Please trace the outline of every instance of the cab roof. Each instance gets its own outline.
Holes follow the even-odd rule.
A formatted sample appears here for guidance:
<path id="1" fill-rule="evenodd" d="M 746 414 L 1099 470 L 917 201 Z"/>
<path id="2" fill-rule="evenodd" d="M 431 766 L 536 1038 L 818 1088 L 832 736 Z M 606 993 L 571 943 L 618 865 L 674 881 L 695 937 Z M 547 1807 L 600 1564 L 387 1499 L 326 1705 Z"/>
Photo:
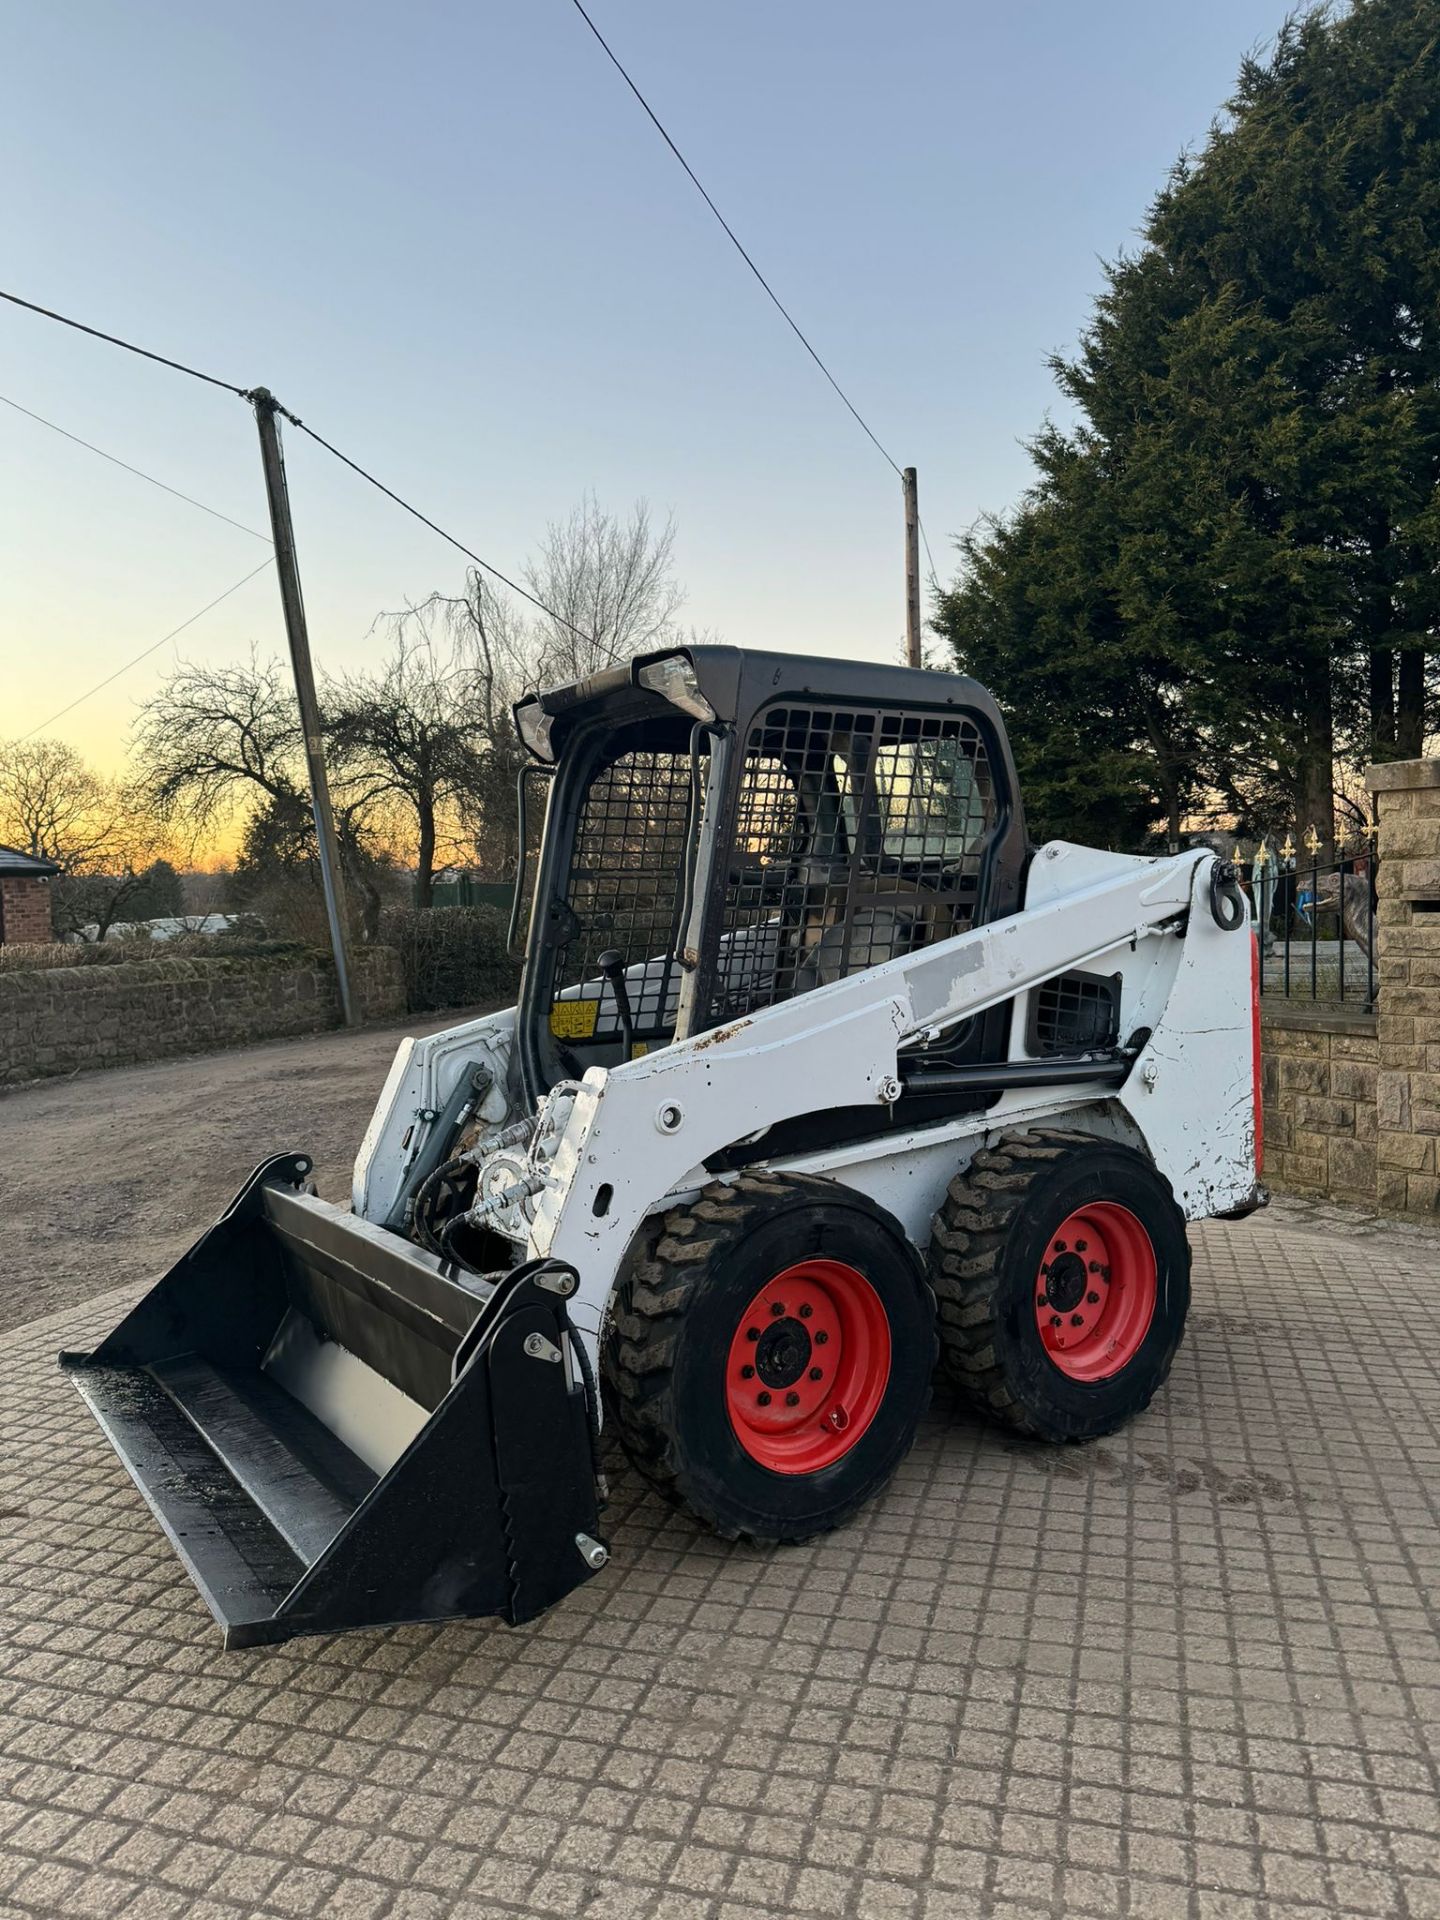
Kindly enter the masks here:
<path id="1" fill-rule="evenodd" d="M 787 698 L 843 703 L 860 709 L 963 710 L 983 716 L 1003 741 L 1004 726 L 992 696 L 970 676 L 872 661 L 753 650 L 729 645 L 702 644 L 650 651 L 576 681 L 558 685 L 530 695 L 516 705 L 515 713 L 522 740 L 535 753 L 525 729 L 524 716 L 549 715 L 548 738 L 556 757 L 573 727 L 590 719 L 597 705 L 617 709 L 616 718 L 663 713 L 670 704 L 665 696 L 640 683 L 642 670 L 668 660 L 688 661 L 696 687 L 721 723 L 744 728 L 759 708 Z"/>

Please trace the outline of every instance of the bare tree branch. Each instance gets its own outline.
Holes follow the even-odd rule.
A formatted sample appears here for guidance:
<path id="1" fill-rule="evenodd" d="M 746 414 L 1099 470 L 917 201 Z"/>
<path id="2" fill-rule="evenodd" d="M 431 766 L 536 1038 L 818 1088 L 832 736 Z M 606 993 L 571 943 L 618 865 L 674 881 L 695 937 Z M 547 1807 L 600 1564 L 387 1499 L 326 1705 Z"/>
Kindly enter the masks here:
<path id="1" fill-rule="evenodd" d="M 543 615 L 535 621 L 539 642 L 535 659 L 543 683 L 584 677 L 634 653 L 662 645 L 674 635 L 675 618 L 686 597 L 673 576 L 674 522 L 670 517 L 658 531 L 653 528 L 647 502 L 638 500 L 623 523 L 588 494 L 564 522 L 551 522 L 536 558 L 526 565 L 525 579 L 535 596 L 593 638 L 585 640 Z"/>
<path id="2" fill-rule="evenodd" d="M 337 823 L 350 835 L 357 885 L 369 886 L 361 848 L 391 837 L 416 864 L 416 901 L 429 904 L 434 872 L 442 857 L 468 850 L 499 878 L 513 874 L 518 853 L 514 789 L 521 758 L 509 713 L 514 702 L 534 686 L 583 677 L 635 652 L 681 638 L 674 621 L 684 597 L 673 576 L 674 522 L 655 529 L 643 499 L 621 520 L 587 496 L 565 522 L 552 523 L 525 577 L 540 599 L 594 638 L 579 639 L 556 621 L 532 616 L 473 569 L 456 596 L 439 593 L 379 618 L 391 647 L 380 668 L 327 679 L 319 689 Z M 199 834 L 243 809 L 262 849 L 289 849 L 304 826 L 305 781 L 299 716 L 287 668 L 252 658 L 229 668 L 183 663 L 143 708 L 134 739 L 146 798 L 163 820 Z"/>
<path id="3" fill-rule="evenodd" d="M 162 818 L 182 817 L 200 826 L 211 826 L 257 789 L 273 801 L 300 789 L 296 771 L 302 742 L 298 708 L 285 671 L 276 660 L 260 664 L 253 655 L 248 664 L 226 668 L 183 662 L 142 709 L 133 738 L 143 784 L 150 801 Z"/>

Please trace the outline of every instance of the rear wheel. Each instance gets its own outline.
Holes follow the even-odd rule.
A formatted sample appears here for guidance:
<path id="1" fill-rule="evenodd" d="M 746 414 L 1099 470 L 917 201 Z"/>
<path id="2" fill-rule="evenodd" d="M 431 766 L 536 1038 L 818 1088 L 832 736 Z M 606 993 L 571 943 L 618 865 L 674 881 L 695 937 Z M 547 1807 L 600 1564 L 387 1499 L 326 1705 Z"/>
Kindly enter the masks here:
<path id="1" fill-rule="evenodd" d="M 657 1238 L 621 1281 L 602 1354 L 607 1399 L 629 1457 L 657 1490 L 719 1534 L 766 1541 L 801 1540 L 840 1525 L 885 1485 L 908 1450 L 925 1406 L 937 1350 L 934 1301 L 919 1261 L 899 1227 L 868 1199 L 831 1181 L 749 1173 L 706 1189 L 697 1201 L 667 1213 Z"/>
<path id="2" fill-rule="evenodd" d="M 1168 1184 L 1147 1159 L 1131 1149 L 1087 1135 L 1046 1130 L 1005 1136 L 979 1153 L 951 1185 L 935 1223 L 929 1261 L 939 1307 L 943 1363 L 948 1377 L 988 1414 L 1027 1434 L 1053 1441 L 1086 1440 L 1114 1431 L 1146 1406 L 1168 1375 L 1188 1311 L 1190 1256 L 1183 1219 Z"/>

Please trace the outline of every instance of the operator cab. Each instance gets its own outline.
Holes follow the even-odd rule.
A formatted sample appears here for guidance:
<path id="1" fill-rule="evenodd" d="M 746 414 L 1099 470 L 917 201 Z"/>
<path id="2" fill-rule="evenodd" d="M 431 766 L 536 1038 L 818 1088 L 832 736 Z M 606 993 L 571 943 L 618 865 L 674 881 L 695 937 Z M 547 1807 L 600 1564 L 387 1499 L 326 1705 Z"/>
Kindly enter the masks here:
<path id="1" fill-rule="evenodd" d="M 716 1027 L 1016 910 L 1019 901 L 1025 832 L 1008 743 L 992 697 L 968 677 L 700 645 L 646 657 L 519 703 L 515 720 L 535 773 L 550 778 L 545 827 L 532 899 L 518 1022 L 522 1072 L 532 1100 L 563 1080 Z"/>

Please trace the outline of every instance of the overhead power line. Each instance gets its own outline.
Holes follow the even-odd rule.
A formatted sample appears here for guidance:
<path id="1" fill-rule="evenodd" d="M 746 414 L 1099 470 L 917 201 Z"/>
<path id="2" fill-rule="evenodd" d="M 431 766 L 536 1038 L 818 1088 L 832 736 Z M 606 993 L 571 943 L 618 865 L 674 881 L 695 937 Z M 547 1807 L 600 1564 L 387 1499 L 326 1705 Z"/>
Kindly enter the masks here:
<path id="1" fill-rule="evenodd" d="M 185 620 L 37 726 L 19 737 L 18 745 L 44 731 L 184 631 L 273 564 L 273 557 L 268 556 L 258 566 Z"/>
<path id="2" fill-rule="evenodd" d="M 780 299 L 728 222 L 628 72 L 606 40 L 580 0 L 572 0 L 573 5 L 696 189 L 759 284 L 854 419 L 897 476 L 901 477 L 901 469 L 844 391 L 815 348 Z"/>
<path id="3" fill-rule="evenodd" d="M 511 590 L 578 638 L 593 642 L 595 636 L 576 626 L 485 560 L 325 439 L 317 432 L 277 403 L 276 409 L 282 417 L 376 489 Z"/>
<path id="4" fill-rule="evenodd" d="M 107 461 L 209 515 L 270 545 L 269 537 L 130 464 L 0 393 L 0 402 Z"/>
<path id="5" fill-rule="evenodd" d="M 405 500 L 278 403 L 275 410 L 337 459 L 489 574 L 558 624 L 582 639 L 593 641 L 594 637 L 559 614 Z M 0 299 L 121 348 L 221 388 L 249 403 L 254 401 L 255 391 L 208 375 L 177 361 L 0 289 Z"/>
<path id="6" fill-rule="evenodd" d="M 917 522 L 929 565 L 932 585 L 939 589 L 938 576 L 935 561 L 923 520 L 917 513 Z"/>
<path id="7" fill-rule="evenodd" d="M 245 389 L 150 350 L 0 289 L 0 298 L 71 328 L 230 392 L 242 398 L 248 397 Z"/>

